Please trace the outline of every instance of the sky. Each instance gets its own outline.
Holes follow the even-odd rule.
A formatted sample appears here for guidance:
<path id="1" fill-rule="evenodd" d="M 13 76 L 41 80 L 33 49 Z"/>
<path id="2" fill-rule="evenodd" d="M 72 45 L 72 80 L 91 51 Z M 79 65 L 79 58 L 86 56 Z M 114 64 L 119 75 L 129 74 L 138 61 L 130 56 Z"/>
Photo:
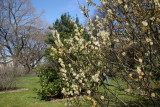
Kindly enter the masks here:
<path id="1" fill-rule="evenodd" d="M 43 16 L 42 14 L 42 19 L 49 23 L 50 24 L 52 24 L 57 18 L 59 19 L 62 14 L 66 12 L 70 12 L 68 13 L 72 16 L 70 17 L 76 18 L 77 15 L 79 19 L 81 24 L 84 24 L 85 20 L 85 17 L 84 19 L 83 15 L 80 10 L 79 7 L 77 0 L 31 0 L 32 4 L 33 4 L 34 8 L 36 8 L 37 13 L 41 13 L 43 10 L 44 12 Z M 93 15 L 95 8 L 91 7 L 92 12 L 91 10 L 90 14 Z M 86 0 L 79 0 L 81 4 L 82 4 L 86 3 Z M 97 3 L 99 3 L 99 0 L 92 0 L 95 1 Z"/>

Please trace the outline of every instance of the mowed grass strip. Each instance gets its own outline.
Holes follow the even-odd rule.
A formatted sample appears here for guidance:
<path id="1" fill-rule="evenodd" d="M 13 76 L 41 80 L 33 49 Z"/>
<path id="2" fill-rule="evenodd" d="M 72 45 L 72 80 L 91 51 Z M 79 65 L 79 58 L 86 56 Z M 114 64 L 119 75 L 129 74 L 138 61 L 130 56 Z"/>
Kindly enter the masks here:
<path id="1" fill-rule="evenodd" d="M 64 105 L 65 101 L 61 101 L 57 102 L 46 101 L 40 100 L 40 99 L 36 92 L 33 91 L 35 87 L 36 88 L 40 88 L 39 79 L 38 77 L 34 76 L 30 77 L 29 76 L 25 77 L 18 77 L 18 81 L 17 88 L 24 88 L 29 90 L 25 90 L 17 92 L 8 92 L 0 94 L 0 107 L 64 107 Z"/>

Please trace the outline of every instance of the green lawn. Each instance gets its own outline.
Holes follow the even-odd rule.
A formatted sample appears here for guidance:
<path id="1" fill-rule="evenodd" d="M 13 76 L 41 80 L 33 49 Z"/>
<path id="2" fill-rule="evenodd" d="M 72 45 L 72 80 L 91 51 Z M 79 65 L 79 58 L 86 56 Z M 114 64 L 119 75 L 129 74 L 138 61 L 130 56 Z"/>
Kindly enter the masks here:
<path id="1" fill-rule="evenodd" d="M 40 88 L 39 79 L 38 77 L 34 76 L 32 77 L 19 77 L 18 80 L 17 88 L 26 88 L 29 90 L 26 90 L 18 92 L 6 93 L 0 94 L 0 107 L 64 107 L 64 105 L 65 101 L 61 101 L 57 102 L 46 101 L 40 100 L 40 98 L 37 94 L 37 93 L 33 91 L 36 88 Z M 107 87 L 114 93 L 118 93 L 122 95 L 117 96 L 122 99 L 126 102 L 141 102 L 143 103 L 139 97 L 127 95 L 123 92 L 121 92 L 117 90 L 111 86 Z M 116 84 L 111 78 L 110 80 L 110 84 Z M 105 89 L 104 91 L 102 87 L 99 87 L 102 93 L 104 93 Z M 122 106 L 124 105 L 119 102 L 115 103 L 120 106 Z M 120 80 L 119 81 L 121 85 L 124 85 L 124 82 Z M 151 106 L 153 104 L 148 104 L 146 101 L 146 105 L 147 105 Z M 85 101 L 81 101 L 85 104 L 87 102 Z M 109 94 L 110 97 L 113 97 L 111 96 L 113 95 Z M 113 104 L 111 103 L 110 103 L 111 105 Z"/>
<path id="2" fill-rule="evenodd" d="M 35 76 L 31 77 L 19 77 L 18 80 L 19 81 L 17 85 L 17 88 L 26 88 L 29 90 L 26 90 L 18 92 L 6 93 L 0 94 L 0 107 L 64 107 L 64 103 L 65 103 L 64 101 L 56 102 L 44 101 L 40 100 L 40 99 L 37 94 L 37 93 L 33 91 L 35 87 L 36 88 L 40 88 L 40 86 L 38 82 L 39 80 L 39 78 Z"/>

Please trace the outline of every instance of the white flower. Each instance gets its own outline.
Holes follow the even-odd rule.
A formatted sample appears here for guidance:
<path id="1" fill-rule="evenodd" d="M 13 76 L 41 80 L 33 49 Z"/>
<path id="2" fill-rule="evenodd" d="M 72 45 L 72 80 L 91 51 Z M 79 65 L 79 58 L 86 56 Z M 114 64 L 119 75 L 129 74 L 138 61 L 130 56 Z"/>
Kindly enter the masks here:
<path id="1" fill-rule="evenodd" d="M 59 63 L 63 63 L 63 61 L 60 57 L 59 59 Z"/>
<path id="2" fill-rule="evenodd" d="M 127 10 L 128 8 L 128 7 L 125 3 L 124 9 Z"/>
<path id="3" fill-rule="evenodd" d="M 79 39 L 79 44 L 81 45 L 83 43 L 84 39 L 80 38 L 82 39 Z"/>
<path id="4" fill-rule="evenodd" d="M 101 96 L 100 99 L 103 100 L 104 98 L 104 96 Z"/>
<path id="5" fill-rule="evenodd" d="M 73 76 L 76 76 L 76 74 L 77 73 L 73 72 Z"/>
<path id="6" fill-rule="evenodd" d="M 140 75 L 141 72 L 141 68 L 139 67 L 137 67 L 137 71 Z"/>
<path id="7" fill-rule="evenodd" d="M 64 69 L 65 67 L 65 66 L 62 62 L 61 65 Z"/>
<path id="8" fill-rule="evenodd" d="M 99 80 L 98 76 L 99 78 L 99 74 L 94 74 L 96 75 L 92 76 L 92 78 L 94 82 L 98 82 Z"/>
<path id="9" fill-rule="evenodd" d="M 99 47 L 100 45 L 98 41 L 95 41 L 94 44 Z"/>
<path id="10" fill-rule="evenodd" d="M 114 39 L 114 42 L 119 42 L 119 39 Z"/>
<path id="11" fill-rule="evenodd" d="M 66 73 L 67 71 L 63 68 L 61 68 L 60 71 Z"/>
<path id="12" fill-rule="evenodd" d="M 149 42 L 149 38 L 146 38 L 146 42 Z"/>
<path id="13" fill-rule="evenodd" d="M 100 19 L 99 18 L 96 14 L 96 19 Z"/>
<path id="14" fill-rule="evenodd" d="M 70 91 L 70 94 L 73 95 L 73 91 Z"/>
<path id="15" fill-rule="evenodd" d="M 71 88 L 72 86 L 73 90 L 77 91 L 75 90 L 78 90 L 78 86 L 73 84 L 72 84 Z"/>
<path id="16" fill-rule="evenodd" d="M 155 20 L 155 17 L 151 17 L 150 20 L 153 20 L 151 21 Z"/>
<path id="17" fill-rule="evenodd" d="M 151 93 L 151 96 L 154 97 L 155 97 L 155 93 Z"/>
<path id="18" fill-rule="evenodd" d="M 149 56 L 149 53 L 145 53 L 146 56 Z"/>
<path id="19" fill-rule="evenodd" d="M 151 42 L 153 41 L 149 38 L 146 38 L 146 42 Z"/>
<path id="20" fill-rule="evenodd" d="M 100 33 L 102 37 L 107 37 L 105 38 L 109 39 L 108 36 L 109 36 L 109 32 L 103 30 L 103 31 L 100 32 Z"/>
<path id="21" fill-rule="evenodd" d="M 68 82 L 66 83 L 67 87 L 69 87 L 69 83 Z"/>
<path id="22" fill-rule="evenodd" d="M 150 45 L 153 45 L 153 42 L 150 42 Z"/>
<path id="23" fill-rule="evenodd" d="M 90 1 L 91 0 L 86 0 L 86 3 L 89 3 Z"/>
<path id="24" fill-rule="evenodd" d="M 90 96 L 91 92 L 90 90 L 89 90 L 87 90 L 87 94 L 89 94 Z"/>
<path id="25" fill-rule="evenodd" d="M 121 4 L 124 2 L 122 0 L 118 0 L 118 3 Z"/>
<path id="26" fill-rule="evenodd" d="M 154 1 L 157 5 L 159 2 L 158 0 L 154 0 Z"/>
<path id="27" fill-rule="evenodd" d="M 87 96 L 87 99 L 90 100 L 93 98 Z"/>
<path id="28" fill-rule="evenodd" d="M 148 26 L 148 22 L 146 21 L 142 21 L 143 26 Z"/>
<path id="29" fill-rule="evenodd" d="M 86 29 L 89 30 L 90 29 L 87 25 Z"/>
<path id="30" fill-rule="evenodd" d="M 84 8 L 86 7 L 82 4 L 81 7 Z"/>
<path id="31" fill-rule="evenodd" d="M 74 93 L 78 95 L 79 95 L 79 91 L 75 91 Z"/>
<path id="32" fill-rule="evenodd" d="M 122 55 L 125 56 L 126 54 L 126 52 L 122 52 Z"/>
<path id="33" fill-rule="evenodd" d="M 112 14 L 112 10 L 110 9 L 109 8 L 108 13 Z"/>
<path id="34" fill-rule="evenodd" d="M 71 17 L 70 20 L 73 24 L 74 22 L 72 18 Z"/>
<path id="35" fill-rule="evenodd" d="M 71 64 L 67 65 L 71 68 Z"/>
<path id="36" fill-rule="evenodd" d="M 64 87 L 61 92 L 64 94 L 66 92 Z"/>
<path id="37" fill-rule="evenodd" d="M 79 73 L 75 78 L 75 79 L 79 79 L 79 75 L 80 77 Z"/>
<path id="38" fill-rule="evenodd" d="M 65 77 L 67 77 L 67 75 L 65 73 L 61 74 Z"/>
<path id="39" fill-rule="evenodd" d="M 129 24 L 130 23 L 126 23 L 127 27 Z"/>
<path id="40" fill-rule="evenodd" d="M 83 73 L 80 74 L 82 75 L 80 76 L 85 77 L 85 74 Z"/>
<path id="41" fill-rule="evenodd" d="M 82 80 L 79 80 L 79 83 L 82 83 Z"/>
<path id="42" fill-rule="evenodd" d="M 79 41 L 79 39 L 76 35 L 75 38 L 74 36 L 75 40 Z"/>
<path id="43" fill-rule="evenodd" d="M 53 57 L 54 57 L 54 54 L 52 53 L 49 54 Z"/>
<path id="44" fill-rule="evenodd" d="M 140 57 L 139 62 L 142 63 L 142 59 Z"/>
<path id="45" fill-rule="evenodd" d="M 69 69 L 72 71 L 73 71 L 73 68 Z"/>
<path id="46" fill-rule="evenodd" d="M 57 51 L 57 49 L 52 46 L 51 49 L 53 52 Z"/>
<path id="47" fill-rule="evenodd" d="M 87 82 L 87 79 L 84 79 L 85 82 Z"/>

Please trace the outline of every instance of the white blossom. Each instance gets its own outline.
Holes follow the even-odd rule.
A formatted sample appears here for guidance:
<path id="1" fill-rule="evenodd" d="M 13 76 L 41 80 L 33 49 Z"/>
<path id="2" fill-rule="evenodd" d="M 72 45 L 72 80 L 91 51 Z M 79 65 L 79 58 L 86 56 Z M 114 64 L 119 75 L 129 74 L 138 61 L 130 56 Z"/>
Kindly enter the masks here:
<path id="1" fill-rule="evenodd" d="M 65 94 L 66 90 L 65 92 L 65 88 L 63 88 L 61 92 L 64 94 Z"/>
<path id="2" fill-rule="evenodd" d="M 80 78 L 79 83 L 82 83 L 82 80 Z"/>
<path id="3" fill-rule="evenodd" d="M 96 74 L 92 76 L 92 78 L 94 82 L 98 82 L 99 80 L 99 74 Z"/>
<path id="4" fill-rule="evenodd" d="M 138 66 L 137 69 L 137 71 L 140 75 L 141 70 L 142 69 Z"/>
<path id="5" fill-rule="evenodd" d="M 148 26 L 148 22 L 146 21 L 142 21 L 143 26 Z"/>
<path id="6" fill-rule="evenodd" d="M 100 99 L 103 100 L 104 98 L 104 96 L 101 96 Z"/>
<path id="7" fill-rule="evenodd" d="M 142 63 L 142 59 L 140 57 L 139 62 Z"/>
<path id="8" fill-rule="evenodd" d="M 118 0 L 118 3 L 121 4 L 124 2 L 122 0 Z"/>
<path id="9" fill-rule="evenodd" d="M 128 8 L 127 4 L 125 4 L 124 9 L 127 10 L 128 10 Z"/>
<path id="10" fill-rule="evenodd" d="M 151 17 L 150 20 L 154 21 L 155 19 L 155 17 Z"/>
<path id="11" fill-rule="evenodd" d="M 90 90 L 89 90 L 87 90 L 87 94 L 89 94 L 90 96 L 91 92 Z"/>
<path id="12" fill-rule="evenodd" d="M 112 10 L 110 9 L 106 11 L 108 11 L 108 13 L 112 14 Z"/>
<path id="13" fill-rule="evenodd" d="M 126 52 L 122 52 L 122 55 L 125 56 L 126 54 Z"/>
<path id="14" fill-rule="evenodd" d="M 153 45 L 153 42 L 150 42 L 150 45 Z"/>

